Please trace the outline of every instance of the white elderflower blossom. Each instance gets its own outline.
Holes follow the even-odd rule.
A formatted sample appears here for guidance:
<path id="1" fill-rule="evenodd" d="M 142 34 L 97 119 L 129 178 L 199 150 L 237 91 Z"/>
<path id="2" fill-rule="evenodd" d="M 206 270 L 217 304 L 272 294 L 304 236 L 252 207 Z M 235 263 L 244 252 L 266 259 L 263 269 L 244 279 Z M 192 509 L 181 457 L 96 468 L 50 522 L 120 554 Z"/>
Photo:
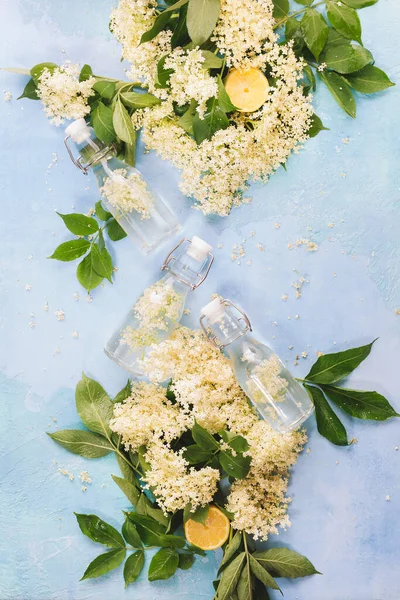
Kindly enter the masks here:
<path id="1" fill-rule="evenodd" d="M 79 82 L 80 66 L 71 62 L 67 62 L 60 67 L 52 69 L 45 68 L 39 78 L 38 82 L 37 93 L 44 106 L 45 113 L 51 120 L 57 126 L 63 123 L 65 119 L 78 119 L 83 117 L 90 112 L 90 107 L 88 104 L 88 98 L 94 93 L 92 87 L 95 82 L 94 78 L 90 77 L 85 81 Z"/>
<path id="2" fill-rule="evenodd" d="M 171 403 L 165 396 L 165 389 L 155 385 L 143 382 L 138 382 L 133 384 L 131 396 L 122 403 L 114 404 L 114 416 L 110 423 L 111 430 L 120 435 L 126 450 L 136 451 L 141 445 L 150 446 L 161 439 L 168 443 L 181 435 L 191 422 L 179 407 Z"/>
<path id="3" fill-rule="evenodd" d="M 289 384 L 287 380 L 280 376 L 282 371 L 282 365 L 277 356 L 273 356 L 269 359 L 265 359 L 259 364 L 253 367 L 251 371 L 251 377 L 246 381 L 248 392 L 256 403 L 265 404 L 266 399 L 260 388 L 257 384 L 257 382 L 265 389 L 272 398 L 274 402 L 281 402 L 285 400 L 286 391 Z M 245 355 L 242 360 L 246 360 Z"/>
<path id="4" fill-rule="evenodd" d="M 141 219 L 148 219 L 153 206 L 153 199 L 151 194 L 148 190 L 146 182 L 136 170 L 129 172 L 128 176 L 126 169 L 115 169 L 105 181 L 100 191 L 106 200 L 114 207 L 123 213 L 129 213 L 136 210 L 140 215 Z"/>

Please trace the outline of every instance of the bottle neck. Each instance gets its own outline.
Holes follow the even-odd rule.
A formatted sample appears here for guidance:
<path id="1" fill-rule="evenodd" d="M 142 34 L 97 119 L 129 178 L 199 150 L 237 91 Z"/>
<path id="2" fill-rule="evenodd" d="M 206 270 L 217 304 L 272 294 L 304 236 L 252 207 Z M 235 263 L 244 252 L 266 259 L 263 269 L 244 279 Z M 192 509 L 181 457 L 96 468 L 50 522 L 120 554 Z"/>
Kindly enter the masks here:
<path id="1" fill-rule="evenodd" d="M 94 136 L 94 131 L 93 135 L 85 140 L 76 146 L 82 159 L 82 165 L 91 168 L 95 171 L 103 168 L 107 160 L 115 155 L 115 151 L 113 147 L 107 145 Z"/>
<path id="2" fill-rule="evenodd" d="M 188 288 L 193 290 L 199 283 L 203 274 L 206 270 L 209 260 L 208 256 L 200 259 L 192 255 L 186 250 L 180 254 L 169 263 L 168 268 L 169 274 L 175 278 L 180 283 Z"/>
<path id="3" fill-rule="evenodd" d="M 180 295 L 185 298 L 190 289 L 188 285 L 180 281 L 171 273 L 168 273 L 161 278 L 165 285 L 169 285 Z"/>
<path id="4" fill-rule="evenodd" d="M 245 324 L 234 315 L 228 307 L 219 315 L 214 319 L 208 319 L 206 326 L 209 332 L 214 338 L 217 344 L 226 349 L 227 353 L 230 354 L 239 345 L 243 342 L 243 338 L 248 336 Z"/>

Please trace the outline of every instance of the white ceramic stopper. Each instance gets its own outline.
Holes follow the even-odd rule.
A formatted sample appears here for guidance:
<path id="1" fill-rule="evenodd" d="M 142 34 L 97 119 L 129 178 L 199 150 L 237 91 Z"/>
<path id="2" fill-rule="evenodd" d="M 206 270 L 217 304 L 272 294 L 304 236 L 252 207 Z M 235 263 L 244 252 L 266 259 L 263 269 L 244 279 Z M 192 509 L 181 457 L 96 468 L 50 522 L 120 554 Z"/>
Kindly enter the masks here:
<path id="1" fill-rule="evenodd" d="M 212 321 L 218 319 L 219 316 L 223 314 L 225 310 L 225 306 L 221 302 L 221 298 L 216 298 L 209 303 L 201 308 L 201 314 Z"/>
<path id="2" fill-rule="evenodd" d="M 84 118 L 79 118 L 81 119 L 76 120 L 68 126 L 65 130 L 65 132 L 74 142 L 79 144 L 90 138 L 91 134 L 90 130 Z"/>
<path id="3" fill-rule="evenodd" d="M 212 246 L 210 245 L 200 238 L 196 236 L 193 236 L 190 244 L 187 250 L 188 255 L 198 261 L 202 261 L 206 257 L 207 253 L 212 251 Z"/>

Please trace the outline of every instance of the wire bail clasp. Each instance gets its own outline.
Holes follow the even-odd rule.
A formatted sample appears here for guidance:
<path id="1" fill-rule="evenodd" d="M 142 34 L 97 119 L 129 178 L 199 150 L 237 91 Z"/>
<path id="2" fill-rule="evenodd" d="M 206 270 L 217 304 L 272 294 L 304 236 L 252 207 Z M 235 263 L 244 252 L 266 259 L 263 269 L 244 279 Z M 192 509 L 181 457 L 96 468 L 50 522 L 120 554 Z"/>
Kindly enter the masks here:
<path id="1" fill-rule="evenodd" d="M 221 299 L 221 304 L 226 306 L 230 306 L 238 312 L 241 316 L 236 320 L 244 322 L 245 326 L 236 337 L 231 340 L 225 344 L 218 342 L 218 338 L 213 333 L 210 328 L 207 328 L 204 323 L 204 319 L 207 315 L 202 314 L 199 320 L 202 329 L 206 337 L 211 344 L 218 349 L 222 351 L 225 347 L 242 336 L 249 331 L 252 331 L 251 323 L 246 313 L 240 308 L 228 299 Z"/>
<path id="2" fill-rule="evenodd" d="M 161 268 L 162 271 L 166 270 L 166 271 L 170 272 L 175 276 L 177 280 L 189 286 L 192 291 L 201 285 L 207 277 L 211 267 L 214 261 L 214 256 L 211 252 L 207 252 L 208 260 L 208 264 L 206 261 L 206 267 L 204 273 L 199 272 L 195 273 L 198 280 L 196 283 L 191 283 L 182 278 L 176 274 L 174 270 L 170 268 L 170 264 L 172 268 L 173 262 L 171 261 L 176 261 L 177 257 L 173 255 L 179 247 L 180 248 L 182 244 L 187 243 L 191 244 L 191 240 L 188 238 L 183 238 L 170 252 L 165 259 Z"/>
<path id="3" fill-rule="evenodd" d="M 71 136 L 67 135 L 64 140 L 64 144 L 67 150 L 69 156 L 72 162 L 84 175 L 88 174 L 89 167 L 91 167 L 94 163 L 99 161 L 106 157 L 109 153 L 111 149 L 107 145 L 104 149 L 100 149 L 93 154 L 89 161 L 85 164 L 83 164 L 81 155 L 77 160 L 73 155 L 72 151 L 69 145 L 68 141 Z"/>

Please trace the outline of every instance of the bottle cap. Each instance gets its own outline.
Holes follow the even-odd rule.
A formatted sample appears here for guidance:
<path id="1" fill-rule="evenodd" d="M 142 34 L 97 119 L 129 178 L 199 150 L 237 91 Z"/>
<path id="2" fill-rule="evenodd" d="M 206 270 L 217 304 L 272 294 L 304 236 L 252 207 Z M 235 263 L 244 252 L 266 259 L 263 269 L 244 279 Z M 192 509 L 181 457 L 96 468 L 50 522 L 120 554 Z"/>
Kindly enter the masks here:
<path id="1" fill-rule="evenodd" d="M 225 309 L 224 303 L 222 305 L 221 298 L 217 297 L 209 303 L 201 308 L 201 315 L 202 315 L 211 320 L 216 320 L 220 315 L 224 313 Z"/>
<path id="2" fill-rule="evenodd" d="M 206 256 L 214 248 L 210 245 L 200 238 L 196 236 L 193 236 L 190 244 L 187 250 L 188 255 L 198 261 L 202 261 Z"/>
<path id="3" fill-rule="evenodd" d="M 79 118 L 81 119 L 76 120 L 69 125 L 65 130 L 66 135 L 71 137 L 74 142 L 79 144 L 83 142 L 91 137 L 91 133 L 89 128 L 84 118 Z"/>

